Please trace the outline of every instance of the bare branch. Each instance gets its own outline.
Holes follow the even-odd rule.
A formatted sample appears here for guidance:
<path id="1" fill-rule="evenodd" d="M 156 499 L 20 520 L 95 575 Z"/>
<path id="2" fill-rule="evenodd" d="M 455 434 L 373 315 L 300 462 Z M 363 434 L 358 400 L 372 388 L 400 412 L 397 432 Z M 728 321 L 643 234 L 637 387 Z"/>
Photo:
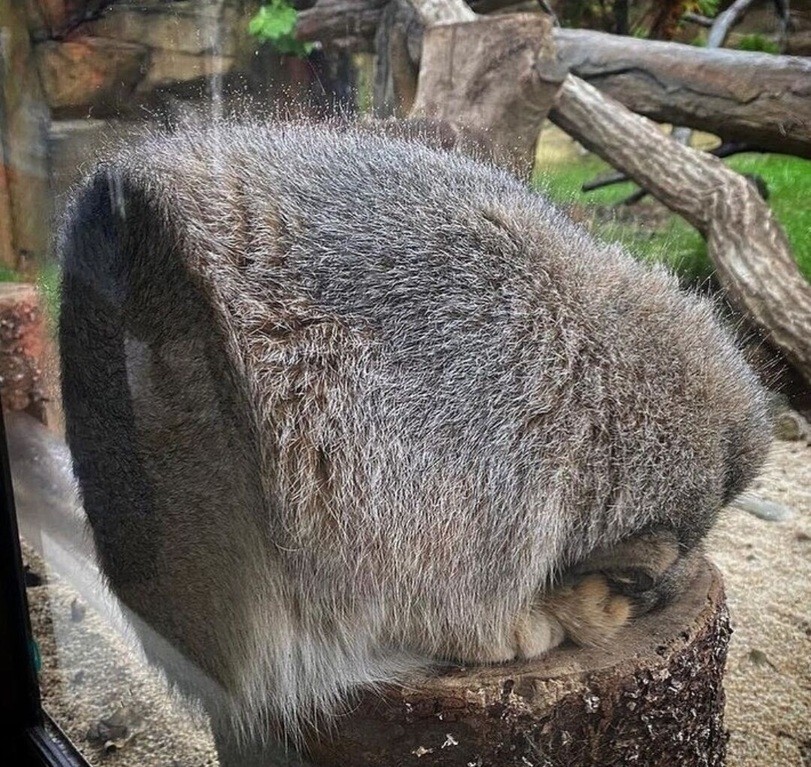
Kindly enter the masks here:
<path id="1" fill-rule="evenodd" d="M 550 4 L 547 0 L 537 0 L 538 4 L 543 11 L 550 17 L 552 21 L 554 26 L 558 27 L 560 24 L 559 20 L 556 14 Z"/>
<path id="2" fill-rule="evenodd" d="M 478 15 L 462 0 L 408 0 L 427 27 L 439 24 L 467 22 L 475 20 Z"/>
<path id="3" fill-rule="evenodd" d="M 752 4 L 755 0 L 736 0 L 730 7 L 717 16 L 713 23 L 708 37 L 707 44 L 707 48 L 715 48 L 722 47 L 729 33 L 734 25 L 740 21 L 744 13 Z"/>
<path id="4" fill-rule="evenodd" d="M 683 15 L 682 19 L 691 22 L 695 24 L 709 28 L 713 23 L 713 19 L 709 17 L 693 12 L 688 12 Z"/>

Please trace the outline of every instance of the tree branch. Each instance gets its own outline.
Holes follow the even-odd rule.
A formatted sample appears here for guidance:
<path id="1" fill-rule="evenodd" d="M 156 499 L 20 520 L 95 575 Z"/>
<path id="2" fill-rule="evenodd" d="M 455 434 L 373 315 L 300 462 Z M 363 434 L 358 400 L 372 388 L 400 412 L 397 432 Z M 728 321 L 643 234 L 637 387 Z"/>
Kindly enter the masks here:
<path id="1" fill-rule="evenodd" d="M 466 22 L 476 20 L 477 14 L 462 0 L 408 0 L 418 14 L 426 27 L 441 24 Z"/>
<path id="2" fill-rule="evenodd" d="M 811 386 L 811 333 L 808 328 L 811 315 L 811 286 L 800 273 L 792 257 L 786 237 L 769 208 L 752 185 L 742 176 L 728 169 L 716 158 L 685 147 L 663 135 L 655 124 L 623 107 L 578 78 L 569 75 L 558 93 L 557 106 L 549 116 L 552 120 L 581 143 L 623 172 L 702 232 L 707 241 L 709 254 L 728 297 L 742 313 L 752 318 L 765 332 L 770 342 L 782 351 Z"/>
<path id="3" fill-rule="evenodd" d="M 708 38 L 706 47 L 711 48 L 717 48 L 722 47 L 733 26 L 740 21 L 744 13 L 752 4 L 755 0 L 736 0 L 731 6 L 717 16 L 713 22 Z"/>
<path id="4" fill-rule="evenodd" d="M 770 151 L 759 146 L 750 144 L 743 142 L 726 142 L 708 151 L 707 154 L 720 158 L 726 158 L 741 153 L 748 152 L 765 153 Z M 580 190 L 585 193 L 616 184 L 626 182 L 630 180 L 625 174 L 617 172 L 606 174 L 584 183 Z"/>
<path id="5" fill-rule="evenodd" d="M 709 28 L 713 23 L 713 19 L 709 17 L 693 12 L 688 12 L 683 15 L 683 19 L 692 23 Z"/>

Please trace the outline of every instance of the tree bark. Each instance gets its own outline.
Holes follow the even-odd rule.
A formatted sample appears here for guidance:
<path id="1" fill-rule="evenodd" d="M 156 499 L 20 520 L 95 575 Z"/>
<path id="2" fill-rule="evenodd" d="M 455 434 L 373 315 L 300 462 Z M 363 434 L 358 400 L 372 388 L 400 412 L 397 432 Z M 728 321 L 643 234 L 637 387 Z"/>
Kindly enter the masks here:
<path id="1" fill-rule="evenodd" d="M 659 3 L 654 4 L 654 8 L 650 13 L 652 20 L 648 35 L 649 39 L 662 40 L 671 40 L 678 28 L 678 25 L 687 5 L 686 0 L 660 0 Z"/>
<path id="2" fill-rule="evenodd" d="M 589 649 L 564 646 L 537 660 L 489 667 L 459 668 L 440 674 L 412 679 L 401 687 L 385 689 L 382 694 L 366 693 L 346 716 L 340 717 L 333 732 L 310 740 L 311 760 L 320 767 L 441 766 L 480 765 L 490 767 L 537 765 L 560 767 L 643 765 L 647 767 L 724 765 L 726 735 L 723 725 L 724 694 L 722 680 L 730 631 L 721 577 L 713 566 L 706 564 L 687 595 L 663 611 L 636 619 L 609 647 Z"/>
<path id="3" fill-rule="evenodd" d="M 295 33 L 298 39 L 304 41 L 318 40 L 328 42 L 338 40 L 358 51 L 371 51 L 377 29 L 389 0 L 318 0 L 312 7 L 299 12 Z M 476 13 L 487 13 L 516 5 L 521 0 L 472 0 L 468 9 L 470 13 L 465 20 L 472 20 Z"/>
<path id="4" fill-rule="evenodd" d="M 408 0 L 415 9 L 426 27 L 443 24 L 468 22 L 476 19 L 476 14 L 464 0 Z"/>
<path id="5" fill-rule="evenodd" d="M 551 22 L 548 17 L 535 14 L 512 14 L 474 20 L 468 23 L 440 24 L 429 27 L 425 33 L 417 93 L 411 117 L 425 117 L 445 121 L 454 126 L 487 132 L 493 146 L 495 159 L 521 176 L 528 177 L 532 170 L 536 143 L 543 123 L 565 74 L 557 65 L 551 40 Z"/>
<path id="6" fill-rule="evenodd" d="M 302 41 L 318 41 L 350 40 L 355 51 L 372 51 L 374 37 L 382 14 L 388 0 L 318 0 L 312 8 L 303 10 L 298 13 L 295 31 L 296 37 Z"/>
<path id="7" fill-rule="evenodd" d="M 738 22 L 749 7 L 753 4 L 754 0 L 736 0 L 731 6 L 719 14 L 712 23 L 708 37 L 706 47 L 709 48 L 718 48 L 722 47 L 733 26 Z"/>
<path id="8" fill-rule="evenodd" d="M 666 122 L 714 133 L 725 141 L 745 141 L 773 151 L 811 158 L 811 62 L 800 58 L 715 49 L 704 49 L 673 43 L 640 40 L 581 30 L 555 29 L 554 36 L 560 61 L 571 73 L 585 80 L 630 109 L 659 122 Z"/>
<path id="9" fill-rule="evenodd" d="M 422 38 L 422 25 L 411 5 L 404 0 L 391 0 L 382 13 L 375 38 L 375 68 L 373 101 L 375 117 L 401 117 L 407 115 L 413 105 L 416 94 Z"/>
<path id="10" fill-rule="evenodd" d="M 811 62 L 803 58 L 725 50 L 704 49 L 676 43 L 651 41 L 590 31 L 558 28 L 553 33 L 561 65 L 634 111 L 656 120 L 718 134 L 724 142 L 743 141 L 761 146 L 768 150 L 811 158 Z M 326 39 L 356 35 L 364 36 L 369 46 L 383 9 L 381 0 L 321 0 L 313 9 L 301 13 L 296 35 L 303 39 Z M 476 14 L 464 3 L 446 20 L 469 21 Z"/>
<path id="11" fill-rule="evenodd" d="M 626 174 L 703 233 L 707 240 L 709 254 L 728 297 L 737 309 L 754 320 L 770 342 L 785 354 L 807 384 L 811 386 L 811 286 L 800 273 L 793 259 L 784 233 L 758 192 L 745 178 L 724 166 L 717 158 L 691 150 L 662 135 L 657 126 L 602 95 L 589 84 L 570 76 L 559 91 L 556 108 L 549 114 L 552 120 L 589 149 Z"/>
<path id="12" fill-rule="evenodd" d="M 755 0 L 736 0 L 731 6 L 717 16 L 711 23 L 706 48 L 713 49 L 723 47 L 733 26 L 740 21 L 742 16 Z M 692 138 L 692 129 L 687 126 L 674 126 L 670 134 L 672 138 L 681 144 L 689 146 Z M 622 204 L 633 204 L 647 195 L 647 190 L 639 190 L 624 200 Z"/>
<path id="13" fill-rule="evenodd" d="M 733 26 L 738 22 L 754 0 L 736 0 L 731 6 L 716 17 L 711 24 L 707 42 L 705 47 L 710 49 L 723 47 L 727 37 Z M 670 135 L 681 144 L 689 146 L 692 138 L 692 130 L 686 126 L 674 126 Z M 643 197 L 646 193 L 643 191 L 639 197 Z"/>

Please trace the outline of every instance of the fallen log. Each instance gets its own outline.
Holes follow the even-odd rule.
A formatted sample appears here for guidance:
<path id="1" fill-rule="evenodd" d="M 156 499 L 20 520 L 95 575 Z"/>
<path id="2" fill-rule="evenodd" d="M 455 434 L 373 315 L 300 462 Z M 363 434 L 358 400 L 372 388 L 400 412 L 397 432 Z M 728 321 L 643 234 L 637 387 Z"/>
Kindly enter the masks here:
<path id="1" fill-rule="evenodd" d="M 716 134 L 724 141 L 742 141 L 759 145 L 771 151 L 811 158 L 811 62 L 802 58 L 717 49 L 705 49 L 674 43 L 642 40 L 583 30 L 555 29 L 554 35 L 559 61 L 574 75 L 586 81 L 633 111 L 660 122 L 682 125 Z"/>
<path id="2" fill-rule="evenodd" d="M 732 304 L 759 327 L 767 341 L 782 352 L 807 384 L 811 387 L 811 286 L 800 273 L 792 256 L 785 234 L 755 187 L 744 177 L 727 168 L 715 157 L 689 149 L 661 133 L 655 124 L 623 107 L 580 79 L 568 76 L 558 93 L 556 105 L 549 118 L 585 146 L 631 178 L 672 210 L 682 216 L 706 237 L 709 255 L 716 269 L 719 280 Z"/>
<path id="3" fill-rule="evenodd" d="M 711 22 L 706 47 L 710 49 L 723 47 L 731 29 L 740 20 L 754 0 L 735 0 L 731 6 L 722 12 Z M 686 126 L 673 126 L 670 136 L 680 143 L 687 146 L 691 145 L 692 130 Z M 639 190 L 626 198 L 621 204 L 633 204 L 647 195 L 646 190 Z M 743 142 L 735 142 L 737 146 Z M 730 145 L 726 143 L 722 147 Z"/>

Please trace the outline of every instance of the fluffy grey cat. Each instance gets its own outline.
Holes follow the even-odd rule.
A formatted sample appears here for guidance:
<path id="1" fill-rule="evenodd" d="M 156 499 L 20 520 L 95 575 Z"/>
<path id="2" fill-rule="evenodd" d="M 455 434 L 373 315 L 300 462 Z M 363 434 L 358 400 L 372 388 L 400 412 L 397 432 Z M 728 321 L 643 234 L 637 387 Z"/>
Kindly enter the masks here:
<path id="1" fill-rule="evenodd" d="M 334 710 L 361 686 L 390 681 L 437 658 L 490 663 L 537 656 L 568 637 L 583 644 L 606 641 L 632 616 L 664 603 L 688 583 L 699 545 L 723 505 L 743 489 L 763 461 L 769 437 L 764 394 L 708 302 L 684 293 L 666 270 L 637 263 L 618 247 L 601 244 L 509 174 L 454 151 L 440 151 L 392 131 L 300 125 L 220 125 L 147 139 L 100 165 L 78 190 L 66 216 L 59 245 L 63 262 L 61 346 L 68 441 L 103 572 L 143 633 L 147 650 L 210 710 L 224 763 L 262 763 L 264 731 L 270 721 L 282 721 L 288 733 Z"/>

